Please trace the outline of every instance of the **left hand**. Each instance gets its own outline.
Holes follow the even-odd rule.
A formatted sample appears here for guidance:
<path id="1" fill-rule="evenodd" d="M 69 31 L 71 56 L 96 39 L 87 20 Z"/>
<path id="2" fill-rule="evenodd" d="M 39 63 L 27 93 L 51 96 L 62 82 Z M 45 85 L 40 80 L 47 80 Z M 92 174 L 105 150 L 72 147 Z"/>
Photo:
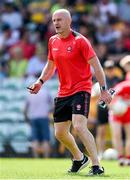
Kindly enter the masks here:
<path id="1" fill-rule="evenodd" d="M 100 96 L 99 101 L 104 101 L 107 105 L 110 104 L 111 100 L 112 102 L 112 97 L 108 90 L 104 91 L 101 91 L 101 95 Z"/>

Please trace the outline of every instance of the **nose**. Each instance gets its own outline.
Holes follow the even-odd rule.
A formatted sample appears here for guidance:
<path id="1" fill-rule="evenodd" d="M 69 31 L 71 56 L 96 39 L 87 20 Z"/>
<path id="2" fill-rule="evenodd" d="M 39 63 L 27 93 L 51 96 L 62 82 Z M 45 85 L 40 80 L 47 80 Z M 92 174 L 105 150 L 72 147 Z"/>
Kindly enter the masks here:
<path id="1" fill-rule="evenodd" d="M 54 23 L 55 26 L 59 24 L 58 23 L 56 20 Z"/>

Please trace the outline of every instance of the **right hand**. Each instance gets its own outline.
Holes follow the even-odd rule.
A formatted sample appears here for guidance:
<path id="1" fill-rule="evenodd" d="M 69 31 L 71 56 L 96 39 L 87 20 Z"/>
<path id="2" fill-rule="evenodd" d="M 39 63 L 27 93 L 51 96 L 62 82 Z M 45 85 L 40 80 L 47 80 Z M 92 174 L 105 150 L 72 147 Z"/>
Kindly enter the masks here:
<path id="1" fill-rule="evenodd" d="M 36 82 L 27 88 L 28 90 L 29 88 L 29 92 L 32 94 L 37 94 L 41 88 L 42 86 L 41 82 L 40 81 L 36 81 Z"/>
<path id="2" fill-rule="evenodd" d="M 109 94 L 109 90 L 105 90 L 107 91 L 103 91 L 102 90 L 101 95 L 99 99 L 99 101 L 104 101 L 107 105 L 110 104 L 111 100 L 112 102 L 112 97 L 110 93 Z"/>

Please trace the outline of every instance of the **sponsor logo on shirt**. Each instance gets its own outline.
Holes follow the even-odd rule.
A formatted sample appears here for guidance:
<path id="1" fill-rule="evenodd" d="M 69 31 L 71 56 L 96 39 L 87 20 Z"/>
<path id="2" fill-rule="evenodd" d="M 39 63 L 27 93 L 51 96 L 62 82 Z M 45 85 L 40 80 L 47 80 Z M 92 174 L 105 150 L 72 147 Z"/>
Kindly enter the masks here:
<path id="1" fill-rule="evenodd" d="M 60 49 L 56 48 L 53 48 L 53 51 L 58 51 Z"/>

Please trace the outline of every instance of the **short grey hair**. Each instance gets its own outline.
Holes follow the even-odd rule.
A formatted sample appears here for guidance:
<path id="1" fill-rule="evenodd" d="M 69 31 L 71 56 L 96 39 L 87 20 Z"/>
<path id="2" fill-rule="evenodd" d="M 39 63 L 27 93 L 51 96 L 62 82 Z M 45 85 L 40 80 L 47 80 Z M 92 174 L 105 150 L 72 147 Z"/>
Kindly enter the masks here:
<path id="1" fill-rule="evenodd" d="M 69 17 L 71 20 L 71 15 L 69 11 L 66 9 L 59 9 L 55 11 L 54 11 L 53 15 L 57 13 L 62 13 Z"/>

